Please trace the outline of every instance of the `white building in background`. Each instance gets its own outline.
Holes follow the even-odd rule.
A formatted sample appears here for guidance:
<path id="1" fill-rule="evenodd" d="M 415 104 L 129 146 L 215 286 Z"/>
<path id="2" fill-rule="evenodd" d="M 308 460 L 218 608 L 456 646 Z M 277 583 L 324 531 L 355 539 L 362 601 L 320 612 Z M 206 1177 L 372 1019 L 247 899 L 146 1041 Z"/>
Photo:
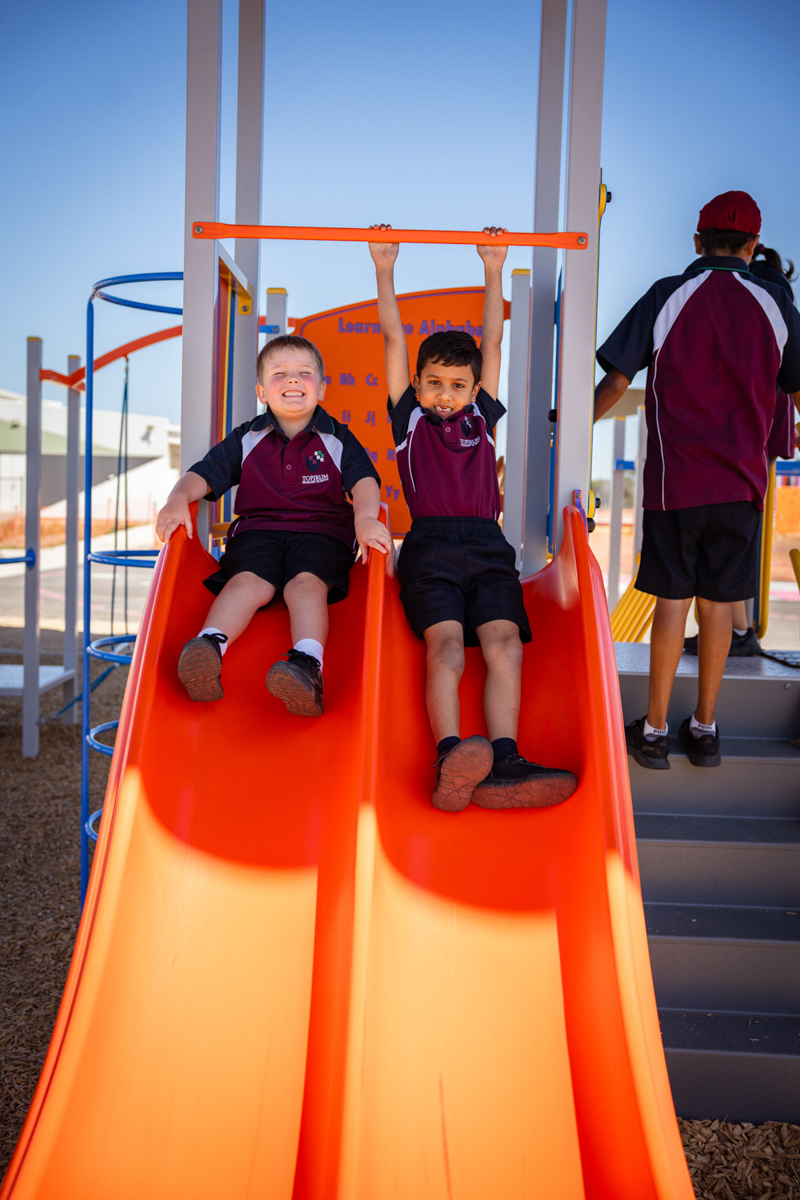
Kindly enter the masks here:
<path id="1" fill-rule="evenodd" d="M 136 524 L 152 522 L 154 511 L 162 506 L 179 475 L 179 427 L 170 425 L 166 418 L 131 413 L 128 417 L 128 460 L 127 483 L 128 521 Z M 0 389 L 0 518 L 23 515 L 25 504 L 25 465 L 26 401 L 24 396 Z M 65 517 L 67 407 L 58 401 L 44 400 L 42 406 L 42 517 Z M 95 410 L 93 440 L 93 512 L 96 519 L 113 519 L 116 508 L 118 462 L 121 417 L 119 412 Z M 125 477 L 120 480 L 120 518 L 123 520 Z"/>

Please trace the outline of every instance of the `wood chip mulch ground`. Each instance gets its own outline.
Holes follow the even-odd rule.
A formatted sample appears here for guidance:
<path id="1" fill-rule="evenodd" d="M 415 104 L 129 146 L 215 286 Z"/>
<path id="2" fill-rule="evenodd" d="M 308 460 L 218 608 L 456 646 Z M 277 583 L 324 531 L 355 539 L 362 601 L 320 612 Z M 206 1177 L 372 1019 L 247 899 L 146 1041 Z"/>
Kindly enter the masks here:
<path id="1" fill-rule="evenodd" d="M 80 726 L 44 719 L 39 759 L 22 759 L 20 701 L 0 699 L 0 1178 L 6 1168 L 23 1123 L 46 1052 L 66 976 L 78 922 L 79 891 Z M 710 1120 L 680 1120 L 680 1131 L 696 1196 L 702 1200 L 800 1200 L 800 1126 L 772 1123 L 756 1126 Z M 119 713 L 127 670 L 119 667 L 93 694 L 92 724 L 115 719 Z M 96 755 L 92 763 L 92 811 L 101 806 L 110 759 Z M 56 632 L 44 630 L 43 661 L 55 661 L 62 640 Z M 0 626 L 0 649 L 21 648 L 22 631 Z M 45 719 L 62 705 L 59 690 L 43 696 L 42 708 Z M 0 662 L 22 661 L 19 657 L 4 654 Z"/>

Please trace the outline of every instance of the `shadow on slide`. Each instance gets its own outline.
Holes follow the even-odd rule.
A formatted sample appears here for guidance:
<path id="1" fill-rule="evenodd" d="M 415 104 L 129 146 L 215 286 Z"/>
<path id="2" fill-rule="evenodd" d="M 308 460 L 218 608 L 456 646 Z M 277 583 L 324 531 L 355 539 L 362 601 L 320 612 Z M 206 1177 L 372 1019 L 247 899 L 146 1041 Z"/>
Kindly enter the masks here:
<path id="1" fill-rule="evenodd" d="M 287 613 L 280 605 L 262 613 L 224 658 L 225 700 L 204 706 L 188 701 L 175 677 L 179 648 L 201 625 L 209 600 L 201 581 L 214 567 L 205 551 L 179 531 L 159 557 L 130 673 L 88 895 L 62 1004 L 37 1090 L 0 1199 L 81 1200 L 518 1200 L 691 1200 L 692 1192 L 675 1123 L 653 995 L 639 885 L 615 662 L 602 583 L 577 510 L 567 509 L 564 542 L 556 560 L 524 586 L 535 641 L 524 651 L 522 753 L 573 769 L 581 782 L 569 801 L 551 809 L 443 814 L 430 807 L 433 748 L 423 706 L 424 646 L 411 635 L 380 555 L 352 570 L 350 598 L 332 608 L 323 718 L 292 718 L 263 688 L 266 669 L 290 645 Z M 461 693 L 464 732 L 483 732 L 481 654 L 471 649 Z"/>

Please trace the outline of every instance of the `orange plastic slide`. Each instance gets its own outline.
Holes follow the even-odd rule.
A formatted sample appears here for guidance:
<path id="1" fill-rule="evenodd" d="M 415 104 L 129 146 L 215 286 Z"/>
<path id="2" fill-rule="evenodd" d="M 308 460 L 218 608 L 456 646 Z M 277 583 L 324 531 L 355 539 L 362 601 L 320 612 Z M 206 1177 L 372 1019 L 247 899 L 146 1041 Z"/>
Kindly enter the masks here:
<path id="1" fill-rule="evenodd" d="M 209 556 L 180 530 L 159 558 L 131 670 L 86 907 L 56 1028 L 27 1122 L 0 1194 L 3 1200 L 483 1200 L 690 1200 L 692 1193 L 677 1131 L 659 1035 L 640 895 L 615 665 L 602 582 L 577 510 L 569 509 L 562 552 L 524 588 L 535 640 L 525 651 L 522 750 L 531 757 L 572 767 L 581 781 L 570 801 L 551 809 L 443 814 L 430 807 L 432 746 L 423 706 L 424 647 L 408 631 L 394 581 L 385 579 L 381 557 L 353 569 L 350 599 L 332 608 L 323 718 L 293 718 L 263 688 L 265 669 L 290 644 L 286 612 L 278 606 L 261 614 L 225 657 L 223 702 L 199 706 L 183 696 L 175 674 L 178 651 L 206 614 Z M 462 690 L 464 731 L 482 730 L 480 652 L 470 651 Z"/>

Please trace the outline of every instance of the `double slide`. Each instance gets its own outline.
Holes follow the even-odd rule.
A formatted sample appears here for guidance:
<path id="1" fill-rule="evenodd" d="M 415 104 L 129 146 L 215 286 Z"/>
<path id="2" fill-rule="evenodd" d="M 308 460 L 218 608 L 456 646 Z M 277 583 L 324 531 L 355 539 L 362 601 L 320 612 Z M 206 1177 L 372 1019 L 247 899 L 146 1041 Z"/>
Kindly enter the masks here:
<path id="1" fill-rule="evenodd" d="M 201 626 L 209 600 L 201 581 L 214 567 L 203 547 L 179 530 L 159 557 L 131 667 L 85 910 L 51 1046 L 0 1200 L 690 1200 L 693 1195 L 678 1136 L 660 1039 L 644 926 L 615 661 L 602 582 L 577 509 L 566 510 L 563 545 L 556 559 L 524 586 L 534 638 L 524 655 L 521 749 L 530 758 L 572 768 L 580 783 L 570 800 L 551 809 L 441 813 L 430 807 L 433 749 L 424 709 L 424 645 L 411 634 L 380 554 L 352 569 L 350 598 L 332 608 L 325 674 L 325 713 L 318 721 L 293 717 L 264 688 L 264 672 L 290 645 L 287 613 L 279 604 L 258 615 L 224 660 L 225 699 L 209 705 L 189 702 L 175 677 L 179 649 Z M 468 733 L 482 731 L 482 657 L 470 649 L 462 690 L 462 725 Z"/>

